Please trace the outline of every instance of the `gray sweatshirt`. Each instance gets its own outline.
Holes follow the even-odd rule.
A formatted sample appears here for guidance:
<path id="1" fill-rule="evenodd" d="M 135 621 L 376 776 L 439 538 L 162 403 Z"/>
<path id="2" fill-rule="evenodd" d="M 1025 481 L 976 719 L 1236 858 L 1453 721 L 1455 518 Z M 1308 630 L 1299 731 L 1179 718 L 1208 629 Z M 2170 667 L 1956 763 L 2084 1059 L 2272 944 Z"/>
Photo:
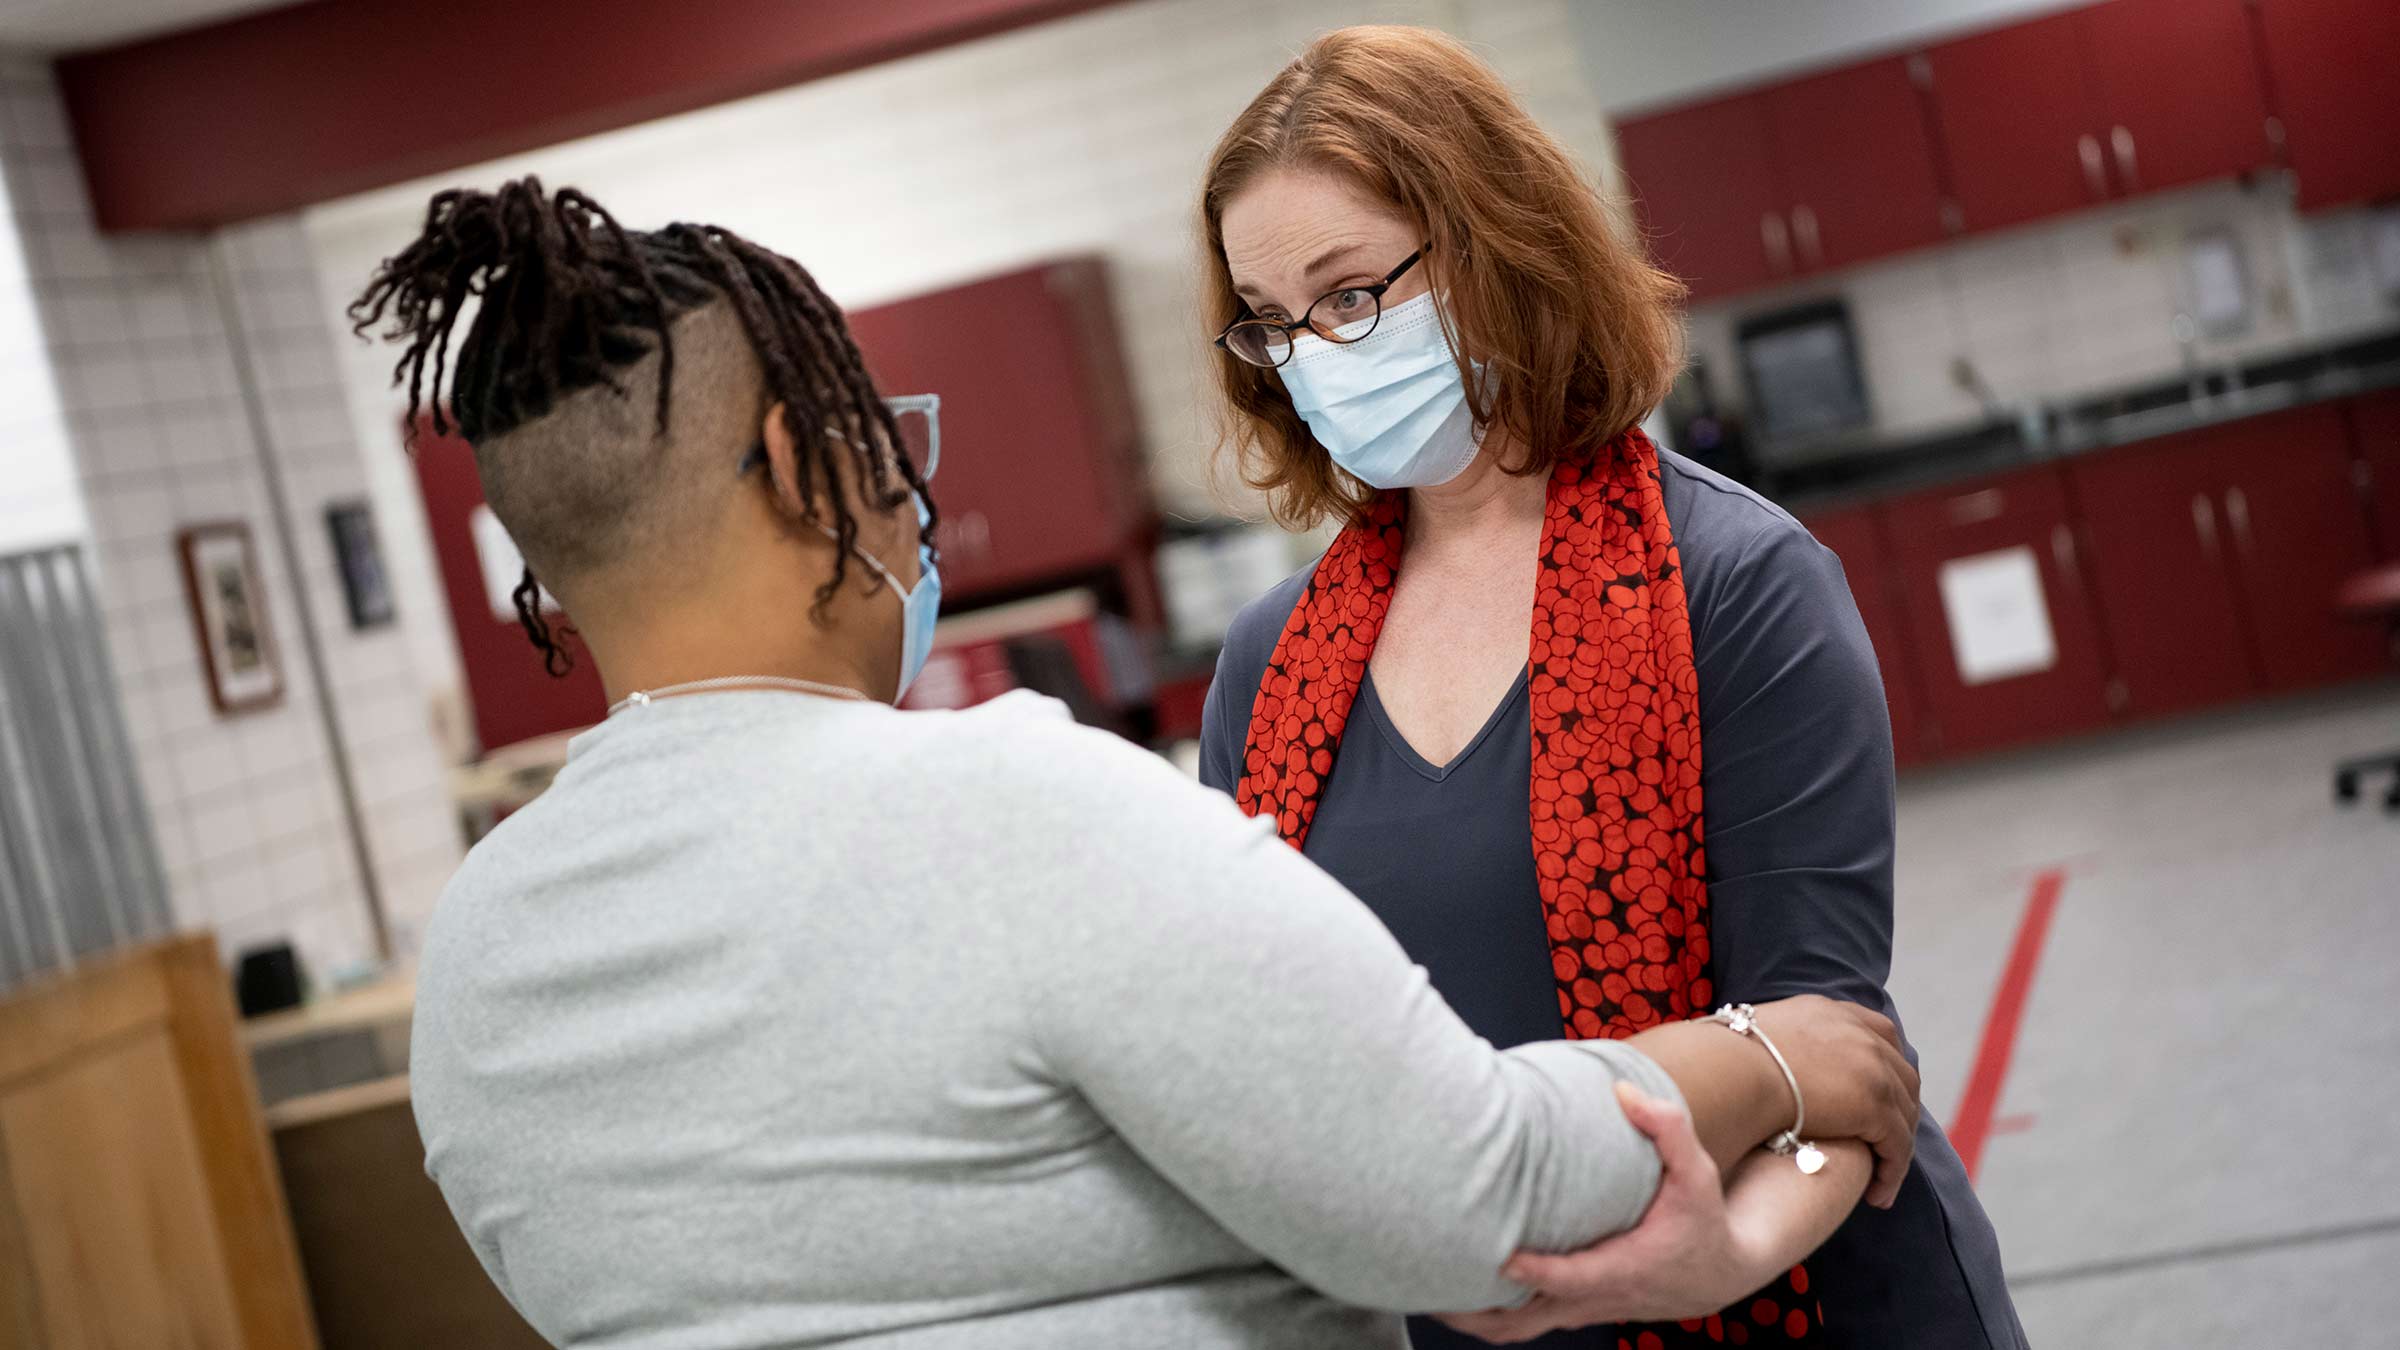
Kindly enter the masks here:
<path id="1" fill-rule="evenodd" d="M 1515 1248 L 1568 1249 L 1632 1224 L 1656 1189 L 1657 1158 L 1617 1109 L 1613 1081 L 1674 1094 L 1657 1065 L 1618 1043 L 1536 1043 L 1499 1053 L 1465 1027 L 1365 908 L 1269 829 L 1140 749 L 1070 722 L 1056 703 L 1017 694 L 962 713 L 913 713 L 783 692 L 674 697 L 622 713 L 577 740 L 555 786 L 473 849 L 431 921 L 419 974 L 411 1084 L 429 1170 L 492 1277 L 537 1330 L 560 1346 L 642 1350 L 746 1350 L 832 1343 L 916 1347 L 1399 1347 L 1402 1311 L 1486 1308 L 1522 1299 L 1496 1270 Z"/>

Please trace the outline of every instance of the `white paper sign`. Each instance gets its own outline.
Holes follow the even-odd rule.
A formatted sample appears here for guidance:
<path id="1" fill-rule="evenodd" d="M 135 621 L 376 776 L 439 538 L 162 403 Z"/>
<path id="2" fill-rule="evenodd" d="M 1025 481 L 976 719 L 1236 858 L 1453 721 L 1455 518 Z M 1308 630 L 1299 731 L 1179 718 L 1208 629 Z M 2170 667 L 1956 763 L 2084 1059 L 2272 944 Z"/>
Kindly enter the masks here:
<path id="1" fill-rule="evenodd" d="M 1971 686 L 2051 669 L 2058 661 L 2055 637 L 2045 602 L 2038 563 L 2031 547 L 2020 546 L 1944 562 L 1939 571 L 1938 582 L 1956 665 L 1962 683 Z"/>

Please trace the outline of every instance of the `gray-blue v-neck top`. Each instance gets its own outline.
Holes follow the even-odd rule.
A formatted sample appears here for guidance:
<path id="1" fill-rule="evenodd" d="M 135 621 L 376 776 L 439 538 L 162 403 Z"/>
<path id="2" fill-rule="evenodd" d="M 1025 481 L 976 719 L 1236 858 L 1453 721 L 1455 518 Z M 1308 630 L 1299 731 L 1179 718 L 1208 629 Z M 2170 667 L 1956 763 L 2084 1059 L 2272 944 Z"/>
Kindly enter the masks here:
<path id="1" fill-rule="evenodd" d="M 1661 491 L 1683 564 L 1700 690 L 1704 813 L 1709 845 L 1711 979 L 1723 1000 L 1758 1002 L 1812 992 L 1898 1013 L 1884 987 L 1891 957 L 1894 789 L 1888 717 L 1875 659 L 1837 559 L 1781 509 L 1722 476 L 1662 450 Z M 1374 910 L 1470 1027 L 1501 1047 L 1559 1036 L 1561 1029 L 1532 851 L 1529 814 L 1530 726 L 1522 675 L 1475 738 L 1449 765 L 1430 765 L 1393 726 L 1368 676 L 1340 746 L 1304 851 Z M 1929 1111 L 1920 1119 L 1915 1166 L 1893 1211 L 1860 1210 L 1808 1264 L 1827 1322 L 1827 1343 L 1848 1347 L 2022 1347 L 1995 1236 L 1954 1151 Z M 1246 607 L 1230 629 L 1204 714 L 1201 778 L 1233 792 L 1255 692 L 1283 626 L 1305 590 L 1313 564 Z M 1541 1338 L 1535 1345 L 1614 1350 L 1616 1331 L 1598 1327 Z M 1482 1345 L 1424 1318 L 1411 1321 L 1418 1350 Z"/>

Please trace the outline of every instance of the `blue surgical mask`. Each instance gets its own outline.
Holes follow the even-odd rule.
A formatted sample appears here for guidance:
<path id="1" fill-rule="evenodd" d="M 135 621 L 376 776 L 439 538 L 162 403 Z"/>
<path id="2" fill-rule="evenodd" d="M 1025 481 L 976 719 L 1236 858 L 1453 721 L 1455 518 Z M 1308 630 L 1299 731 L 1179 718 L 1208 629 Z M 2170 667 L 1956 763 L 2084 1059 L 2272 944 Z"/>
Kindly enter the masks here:
<path id="1" fill-rule="evenodd" d="M 940 576 L 931 546 L 920 542 L 918 580 L 914 586 L 903 590 L 894 573 L 873 555 L 860 548 L 852 550 L 880 576 L 890 590 L 902 600 L 903 616 L 901 668 L 895 702 L 902 698 L 925 666 L 932 648 L 941 598 Z M 931 517 L 923 496 L 915 496 L 920 533 Z M 832 538 L 839 538 L 831 528 L 820 525 L 819 529 Z"/>
<path id="2" fill-rule="evenodd" d="M 1428 292 L 1385 311 L 1367 336 L 1348 345 L 1306 335 L 1295 340 L 1292 358 L 1278 370 L 1293 406 L 1339 467 L 1375 489 L 1434 487 L 1454 479 L 1471 464 L 1480 443 L 1453 350 L 1443 330 L 1432 292 Z"/>

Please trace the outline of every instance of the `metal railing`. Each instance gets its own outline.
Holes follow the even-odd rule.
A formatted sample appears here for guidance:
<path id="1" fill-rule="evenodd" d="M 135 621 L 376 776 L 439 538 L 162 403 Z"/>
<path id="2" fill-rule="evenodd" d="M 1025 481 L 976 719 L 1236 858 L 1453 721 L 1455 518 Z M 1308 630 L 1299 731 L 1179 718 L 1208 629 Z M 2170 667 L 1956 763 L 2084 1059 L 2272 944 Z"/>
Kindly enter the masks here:
<path id="1" fill-rule="evenodd" d="M 0 557 L 0 989 L 43 970 L 72 966 L 79 958 L 172 929 L 165 885 L 108 654 L 100 615 L 80 547 L 68 545 Z"/>

